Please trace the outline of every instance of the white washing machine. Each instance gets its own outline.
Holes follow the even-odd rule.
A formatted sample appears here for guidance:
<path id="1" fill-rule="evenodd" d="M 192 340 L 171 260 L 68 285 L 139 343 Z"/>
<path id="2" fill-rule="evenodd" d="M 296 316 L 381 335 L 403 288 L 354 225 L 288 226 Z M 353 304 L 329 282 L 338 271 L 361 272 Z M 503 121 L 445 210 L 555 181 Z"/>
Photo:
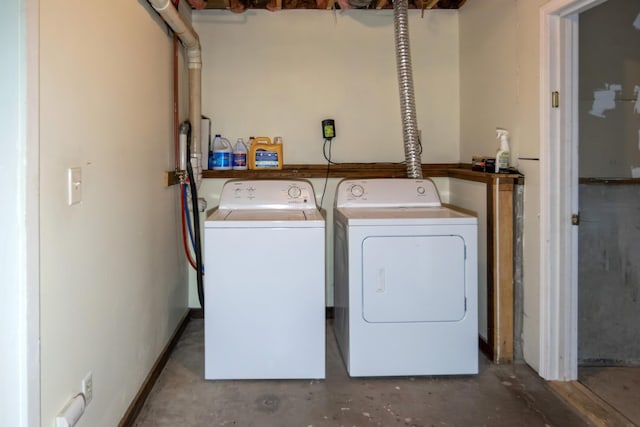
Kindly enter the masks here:
<path id="1" fill-rule="evenodd" d="M 317 207 L 313 188 L 307 180 L 232 180 L 224 184 L 218 206 L 205 221 L 204 242 L 205 258 L 205 379 L 264 379 L 325 378 L 325 221 Z"/>
<path id="2" fill-rule="evenodd" d="M 437 190 L 433 182 L 427 179 L 373 179 L 369 180 L 344 180 L 338 185 L 334 211 L 334 267 L 335 307 L 334 329 L 338 345 L 350 376 L 389 376 L 475 374 L 478 370 L 477 282 L 477 217 L 441 205 Z"/>

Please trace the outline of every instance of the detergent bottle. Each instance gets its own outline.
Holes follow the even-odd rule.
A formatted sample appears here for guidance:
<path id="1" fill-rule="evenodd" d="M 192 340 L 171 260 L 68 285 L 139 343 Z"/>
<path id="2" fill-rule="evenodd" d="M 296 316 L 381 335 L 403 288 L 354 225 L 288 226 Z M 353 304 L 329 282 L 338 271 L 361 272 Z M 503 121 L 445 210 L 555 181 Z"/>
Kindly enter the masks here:
<path id="1" fill-rule="evenodd" d="M 502 170 L 509 168 L 510 162 L 509 135 L 509 133 L 506 129 L 500 128 L 496 128 L 496 138 L 500 141 L 500 145 L 496 153 L 495 170 L 496 174 Z"/>
<path id="2" fill-rule="evenodd" d="M 226 138 L 222 138 L 220 134 L 216 134 L 214 139 L 212 148 L 213 156 L 213 170 L 228 170 L 232 169 L 232 148 L 230 142 Z"/>
<path id="3" fill-rule="evenodd" d="M 249 169 L 256 170 L 269 170 L 267 169 L 278 170 L 282 169 L 283 161 L 283 145 L 281 137 L 275 137 L 278 139 L 273 143 L 269 137 L 256 137 L 249 150 Z"/>

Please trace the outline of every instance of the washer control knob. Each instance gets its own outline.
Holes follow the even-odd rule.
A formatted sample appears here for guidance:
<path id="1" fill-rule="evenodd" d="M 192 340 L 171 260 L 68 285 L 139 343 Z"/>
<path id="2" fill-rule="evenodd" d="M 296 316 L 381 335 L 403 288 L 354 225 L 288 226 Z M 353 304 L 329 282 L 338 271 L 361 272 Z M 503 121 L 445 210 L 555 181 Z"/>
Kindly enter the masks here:
<path id="1" fill-rule="evenodd" d="M 289 197 L 293 198 L 297 198 L 301 196 L 302 191 L 301 190 L 298 186 L 292 185 L 294 186 L 289 187 L 288 192 Z"/>
<path id="2" fill-rule="evenodd" d="M 421 195 L 424 195 L 426 191 L 425 187 L 421 186 L 417 187 L 417 193 Z"/>
<path id="3" fill-rule="evenodd" d="M 364 193 L 364 188 L 360 185 L 356 185 L 353 185 L 350 190 L 352 195 L 355 197 L 361 197 Z"/>

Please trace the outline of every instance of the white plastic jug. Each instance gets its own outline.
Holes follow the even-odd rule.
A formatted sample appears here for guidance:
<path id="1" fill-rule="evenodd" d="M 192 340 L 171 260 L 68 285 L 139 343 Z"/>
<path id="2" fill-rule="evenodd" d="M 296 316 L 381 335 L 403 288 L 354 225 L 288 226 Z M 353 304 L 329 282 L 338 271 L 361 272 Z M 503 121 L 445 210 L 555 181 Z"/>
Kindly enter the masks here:
<path id="1" fill-rule="evenodd" d="M 213 170 L 232 170 L 232 148 L 230 142 L 226 138 L 222 138 L 219 134 L 216 134 L 213 144 Z"/>
<path id="2" fill-rule="evenodd" d="M 233 170 L 247 170 L 247 148 L 242 138 L 238 138 L 233 151 L 232 162 L 232 166 Z"/>

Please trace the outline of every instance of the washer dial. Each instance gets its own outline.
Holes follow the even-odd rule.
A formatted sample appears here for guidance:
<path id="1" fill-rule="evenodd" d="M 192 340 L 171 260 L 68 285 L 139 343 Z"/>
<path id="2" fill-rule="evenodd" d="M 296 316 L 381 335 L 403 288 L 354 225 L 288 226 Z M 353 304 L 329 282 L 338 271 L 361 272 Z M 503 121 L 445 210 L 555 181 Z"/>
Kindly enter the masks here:
<path id="1" fill-rule="evenodd" d="M 355 184 L 350 189 L 351 195 L 355 197 L 361 197 L 364 193 L 364 189 L 361 185 Z"/>
<path id="2" fill-rule="evenodd" d="M 294 198 L 294 199 L 300 197 L 302 192 L 300 188 L 296 185 L 294 185 L 289 187 L 288 192 L 289 197 Z"/>

